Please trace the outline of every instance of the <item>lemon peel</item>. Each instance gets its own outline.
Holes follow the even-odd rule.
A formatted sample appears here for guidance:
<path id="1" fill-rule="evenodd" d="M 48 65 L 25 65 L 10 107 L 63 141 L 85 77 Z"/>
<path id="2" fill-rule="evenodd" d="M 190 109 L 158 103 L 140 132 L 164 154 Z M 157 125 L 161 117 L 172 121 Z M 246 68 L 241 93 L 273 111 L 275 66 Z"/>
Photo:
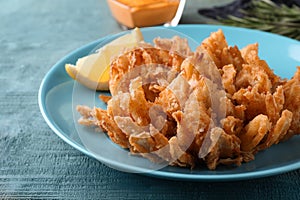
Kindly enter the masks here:
<path id="1" fill-rule="evenodd" d="M 135 28 L 131 32 L 120 37 L 103 46 L 94 53 L 84 57 L 78 59 L 75 65 L 71 64 L 65 64 L 65 69 L 68 75 L 73 79 L 77 81 L 83 85 L 91 89 L 96 90 L 109 91 L 109 83 L 108 85 L 109 80 L 110 62 L 112 58 L 119 54 L 121 50 L 137 46 L 139 42 L 143 41 L 143 36 L 139 28 Z"/>

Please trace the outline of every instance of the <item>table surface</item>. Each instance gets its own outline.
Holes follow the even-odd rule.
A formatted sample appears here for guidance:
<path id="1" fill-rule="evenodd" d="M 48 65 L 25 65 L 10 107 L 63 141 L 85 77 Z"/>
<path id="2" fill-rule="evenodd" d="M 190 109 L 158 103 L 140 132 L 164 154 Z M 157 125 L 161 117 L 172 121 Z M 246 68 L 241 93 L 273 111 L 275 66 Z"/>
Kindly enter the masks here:
<path id="1" fill-rule="evenodd" d="M 105 0 L 98 0 L 11 0 L 7 1 L 0 1 L 0 47 L 1 51 L 0 58 L 0 177 L 0 199 L 141 199 L 215 199 L 219 198 L 250 199 L 300 199 L 300 169 L 280 175 L 252 180 L 231 182 L 186 182 L 165 180 L 116 171 L 81 153 L 60 139 L 47 125 L 40 113 L 37 100 L 38 89 L 43 77 L 56 61 L 76 48 L 109 34 L 120 32 L 121 29 L 111 16 Z M 195 1 L 191 4 L 189 0 L 181 22 L 190 23 L 203 20 L 196 13 L 201 1 Z"/>

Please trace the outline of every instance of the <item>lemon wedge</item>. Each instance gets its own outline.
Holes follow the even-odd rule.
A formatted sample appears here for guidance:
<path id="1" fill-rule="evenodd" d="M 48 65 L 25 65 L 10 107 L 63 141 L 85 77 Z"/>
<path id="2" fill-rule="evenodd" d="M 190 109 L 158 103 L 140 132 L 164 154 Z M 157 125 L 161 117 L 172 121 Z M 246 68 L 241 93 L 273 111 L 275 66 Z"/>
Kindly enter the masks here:
<path id="1" fill-rule="evenodd" d="M 75 65 L 69 64 L 65 64 L 65 69 L 67 73 L 72 79 L 76 80 L 83 85 L 91 89 L 96 90 L 101 90 L 105 91 L 109 90 L 109 84 L 108 86 L 109 78 L 110 65 L 111 58 L 119 54 L 121 50 L 127 48 L 131 48 L 137 46 L 140 41 L 143 41 L 143 36 L 139 28 L 135 28 L 131 32 L 120 37 L 107 44 L 98 50 L 94 53 L 84 57 L 78 59 Z"/>

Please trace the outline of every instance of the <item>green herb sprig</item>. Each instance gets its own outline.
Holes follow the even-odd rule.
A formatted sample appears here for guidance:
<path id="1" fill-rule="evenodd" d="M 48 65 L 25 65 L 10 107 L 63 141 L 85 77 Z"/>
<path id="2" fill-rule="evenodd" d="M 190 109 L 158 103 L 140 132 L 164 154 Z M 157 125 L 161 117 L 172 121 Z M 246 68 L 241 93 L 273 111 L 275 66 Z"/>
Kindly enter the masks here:
<path id="1" fill-rule="evenodd" d="M 239 10 L 245 17 L 241 18 L 230 15 L 226 18 L 218 18 L 218 21 L 225 25 L 238 26 L 266 31 L 275 33 L 299 40 L 300 40 L 300 7 L 293 5 L 291 8 L 283 4 L 278 5 L 269 0 L 253 0 L 248 10 Z"/>

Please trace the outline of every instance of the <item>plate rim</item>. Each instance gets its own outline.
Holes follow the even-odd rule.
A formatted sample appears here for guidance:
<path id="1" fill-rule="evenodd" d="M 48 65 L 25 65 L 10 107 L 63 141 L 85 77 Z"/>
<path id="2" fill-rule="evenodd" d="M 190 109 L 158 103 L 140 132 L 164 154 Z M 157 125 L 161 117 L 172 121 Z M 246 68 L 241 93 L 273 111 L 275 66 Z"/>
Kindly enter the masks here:
<path id="1" fill-rule="evenodd" d="M 57 135 L 65 142 L 79 151 L 90 157 L 91 157 L 107 165 L 111 165 L 115 169 L 128 170 L 127 165 L 125 165 L 116 161 L 103 158 L 93 155 L 93 153 L 81 147 L 76 141 L 72 141 L 52 120 L 51 122 L 51 116 L 48 112 L 46 106 L 45 98 L 44 98 L 49 90 L 47 90 L 46 85 L 47 81 L 52 74 L 61 67 L 61 63 L 62 63 L 68 58 L 72 55 L 82 51 L 87 48 L 94 46 L 104 41 L 113 37 L 117 37 L 129 31 L 123 31 L 116 34 L 111 34 L 86 44 L 70 52 L 57 61 L 47 72 L 43 78 L 40 85 L 38 93 L 38 102 L 40 111 L 43 117 L 47 124 L 53 132 Z M 295 170 L 300 168 L 300 161 L 290 164 L 281 166 L 274 168 L 257 171 L 251 171 L 242 173 L 232 174 L 221 174 L 211 175 L 178 173 L 174 172 L 162 171 L 161 170 L 155 171 L 144 170 L 138 167 L 134 167 L 137 174 L 142 174 L 148 176 L 166 179 L 190 181 L 214 181 L 212 182 L 218 181 L 222 182 L 225 181 L 229 181 L 246 180 L 276 175 L 284 173 Z M 283 36 L 263 31 L 258 30 L 239 27 L 226 26 L 222 25 L 194 24 L 185 24 L 175 27 L 171 27 L 171 29 L 176 30 L 187 27 L 190 28 L 219 28 L 229 30 L 247 31 L 247 32 L 251 31 L 256 32 L 260 34 L 267 34 L 267 35 L 279 37 L 285 40 L 295 41 L 300 43 L 299 41 Z M 156 28 L 162 26 L 156 26 L 154 27 L 141 28 L 141 30 Z"/>

